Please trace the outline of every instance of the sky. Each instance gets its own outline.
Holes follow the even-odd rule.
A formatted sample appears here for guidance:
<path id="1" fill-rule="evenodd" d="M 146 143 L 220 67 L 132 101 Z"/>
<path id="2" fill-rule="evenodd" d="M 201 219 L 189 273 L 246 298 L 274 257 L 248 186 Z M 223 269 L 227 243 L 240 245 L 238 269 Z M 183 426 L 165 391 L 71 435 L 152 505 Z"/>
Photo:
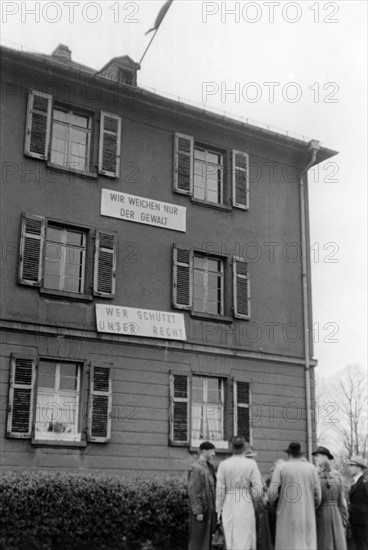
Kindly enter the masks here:
<path id="1" fill-rule="evenodd" d="M 255 2 L 174 0 L 142 63 L 138 76 L 138 84 L 199 104 L 267 125 L 272 129 L 288 131 L 292 135 L 318 140 L 325 147 L 338 151 L 339 155 L 309 171 L 309 190 L 315 356 L 318 360 L 317 375 L 328 378 L 351 363 L 366 369 L 367 299 L 367 241 L 367 172 L 367 1 L 259 1 Z M 1 1 L 1 45 L 49 54 L 61 43 L 70 46 L 73 60 L 99 70 L 113 57 L 127 55 L 139 63 L 153 34 L 144 35 L 152 27 L 164 0 L 126 1 Z"/>

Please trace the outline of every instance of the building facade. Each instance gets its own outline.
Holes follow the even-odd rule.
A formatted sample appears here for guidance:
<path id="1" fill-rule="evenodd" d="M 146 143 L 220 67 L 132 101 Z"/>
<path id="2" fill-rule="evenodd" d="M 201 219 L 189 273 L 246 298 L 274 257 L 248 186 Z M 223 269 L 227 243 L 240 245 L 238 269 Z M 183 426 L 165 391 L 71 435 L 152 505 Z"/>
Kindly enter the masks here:
<path id="1" fill-rule="evenodd" d="M 2 163 L 1 201 L 2 215 L 1 464 L 3 469 L 66 469 L 73 471 L 135 475 L 182 474 L 202 440 L 213 440 L 219 460 L 228 454 L 230 437 L 238 433 L 251 441 L 264 474 L 292 440 L 299 440 L 306 452 L 314 440 L 313 399 L 313 360 L 309 249 L 307 168 L 332 156 L 336 152 L 309 143 L 160 96 L 137 86 L 137 66 L 128 56 L 113 59 L 99 72 L 73 62 L 68 48 L 60 45 L 50 57 L 2 48 L 2 128 L 1 141 Z"/>

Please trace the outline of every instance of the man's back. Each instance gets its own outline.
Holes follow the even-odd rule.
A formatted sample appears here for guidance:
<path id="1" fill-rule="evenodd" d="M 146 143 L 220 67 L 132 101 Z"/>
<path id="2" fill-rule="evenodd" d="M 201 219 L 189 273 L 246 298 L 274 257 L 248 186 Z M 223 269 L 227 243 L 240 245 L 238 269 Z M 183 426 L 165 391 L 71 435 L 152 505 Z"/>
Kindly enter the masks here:
<path id="1" fill-rule="evenodd" d="M 276 546 L 276 550 L 304 550 L 316 550 L 316 536 L 315 509 L 319 506 L 321 499 L 321 488 L 316 468 L 308 462 L 298 458 L 292 459 L 276 467 L 271 481 L 270 492 L 270 499 L 272 503 L 277 503 Z"/>

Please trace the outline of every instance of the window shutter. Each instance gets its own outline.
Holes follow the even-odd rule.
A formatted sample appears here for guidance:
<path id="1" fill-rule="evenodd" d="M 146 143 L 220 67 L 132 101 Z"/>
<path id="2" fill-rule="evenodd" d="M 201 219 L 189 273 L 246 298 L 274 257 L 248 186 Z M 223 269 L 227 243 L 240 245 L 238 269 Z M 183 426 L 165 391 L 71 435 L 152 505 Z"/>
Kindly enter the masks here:
<path id="1" fill-rule="evenodd" d="M 118 178 L 120 173 L 120 155 L 121 133 L 121 119 L 119 116 L 110 114 L 105 112 L 101 112 L 100 132 L 99 155 L 99 160 L 98 167 L 99 173 L 109 177 Z"/>
<path id="2" fill-rule="evenodd" d="M 116 269 L 116 235 L 104 231 L 96 230 L 95 247 L 94 278 L 93 292 L 95 296 L 108 297 L 113 297 L 115 293 Z"/>
<path id="3" fill-rule="evenodd" d="M 176 133 L 175 135 L 174 150 L 174 191 L 185 194 L 190 195 L 193 193 L 193 159 L 194 141 L 193 137 Z"/>
<path id="4" fill-rule="evenodd" d="M 189 445 L 189 377 L 185 375 L 178 375 L 170 373 L 170 443 L 174 445 Z"/>
<path id="5" fill-rule="evenodd" d="M 190 309 L 192 306 L 192 276 L 193 254 L 191 250 L 181 248 L 174 246 L 173 251 L 173 307 L 180 309 Z"/>
<path id="6" fill-rule="evenodd" d="M 27 215 L 23 213 L 22 218 L 20 249 L 19 274 L 18 282 L 22 284 L 33 286 L 41 286 L 43 267 L 43 247 L 45 235 L 45 218 L 34 215 Z"/>
<path id="7" fill-rule="evenodd" d="M 25 143 L 25 154 L 32 157 L 45 160 L 47 158 L 50 134 L 52 99 L 51 95 L 35 91 L 30 91 L 28 97 L 27 120 Z"/>
<path id="8" fill-rule="evenodd" d="M 88 420 L 88 440 L 92 442 L 101 443 L 107 442 L 111 436 L 111 421 L 112 399 L 111 366 L 101 366 L 93 365 L 91 370 L 90 393 Z"/>
<path id="9" fill-rule="evenodd" d="M 30 438 L 32 427 L 32 417 L 34 393 L 35 377 L 35 363 L 34 359 L 16 357 L 12 354 L 11 361 L 11 366 L 9 396 L 8 418 L 7 427 L 7 437 L 16 438 Z"/>
<path id="10" fill-rule="evenodd" d="M 234 258 L 233 267 L 233 288 L 234 294 L 233 298 L 234 316 L 235 318 L 250 319 L 250 285 L 247 264 L 242 258 Z"/>
<path id="11" fill-rule="evenodd" d="M 250 407 L 250 386 L 248 382 L 234 381 L 234 435 L 238 435 L 244 437 L 245 440 L 251 443 L 251 430 Z"/>
<path id="12" fill-rule="evenodd" d="M 233 206 L 239 208 L 247 210 L 249 207 L 249 158 L 248 154 L 239 151 L 233 150 L 233 164 L 232 168 L 233 186 Z"/>

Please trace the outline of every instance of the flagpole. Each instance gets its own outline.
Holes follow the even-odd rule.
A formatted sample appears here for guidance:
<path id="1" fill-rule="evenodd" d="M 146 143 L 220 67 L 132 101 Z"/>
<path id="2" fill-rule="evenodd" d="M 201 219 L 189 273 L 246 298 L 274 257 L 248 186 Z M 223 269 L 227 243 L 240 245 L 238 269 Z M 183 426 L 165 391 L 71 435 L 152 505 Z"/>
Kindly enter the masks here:
<path id="1" fill-rule="evenodd" d="M 144 52 L 140 61 L 139 62 L 139 67 L 140 67 L 143 60 L 150 46 L 158 31 L 159 27 L 155 30 L 155 31 L 153 35 Z"/>

